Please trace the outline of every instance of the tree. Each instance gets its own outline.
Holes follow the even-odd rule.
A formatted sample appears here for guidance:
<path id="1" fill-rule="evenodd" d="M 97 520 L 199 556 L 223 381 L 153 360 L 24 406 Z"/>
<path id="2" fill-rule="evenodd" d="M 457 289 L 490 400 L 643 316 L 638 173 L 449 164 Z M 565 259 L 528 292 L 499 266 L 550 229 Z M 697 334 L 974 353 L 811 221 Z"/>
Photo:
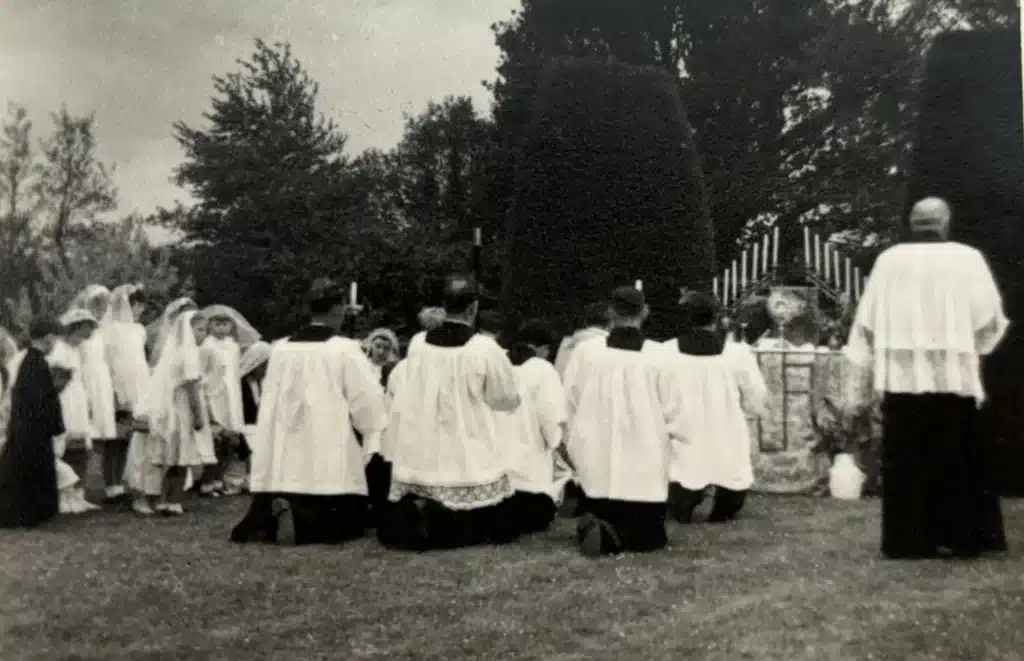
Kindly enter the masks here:
<path id="1" fill-rule="evenodd" d="M 196 243 L 197 254 L 203 256 L 203 268 L 195 273 L 199 298 L 231 304 L 258 323 L 281 329 L 295 322 L 299 313 L 293 301 L 311 277 L 326 274 L 353 275 L 355 257 L 362 248 L 353 240 L 366 216 L 344 150 L 345 136 L 316 110 L 317 86 L 286 44 L 268 44 L 258 39 L 251 59 L 237 62 L 241 71 L 214 78 L 215 95 L 205 129 L 192 128 L 180 121 L 174 125 L 175 136 L 187 155 L 175 174 L 179 184 L 188 187 L 199 201 L 182 226 L 187 240 Z"/>
<path id="2" fill-rule="evenodd" d="M 573 58 L 553 63 L 541 76 L 534 115 L 517 179 L 516 207 L 511 231 L 512 247 L 503 292 L 503 303 L 510 319 L 536 315 L 566 321 L 587 303 L 605 296 L 613 287 L 641 279 L 653 309 L 659 310 L 650 327 L 655 335 L 673 326 L 669 311 L 677 308 L 679 287 L 684 283 L 708 290 L 714 269 L 713 233 L 690 128 L 673 78 L 660 69 L 635 67 L 602 58 Z"/>
<path id="3" fill-rule="evenodd" d="M 64 107 L 52 116 L 55 132 L 41 144 L 42 160 L 37 166 L 37 178 L 34 184 L 40 207 L 47 214 L 52 225 L 55 248 L 64 268 L 71 269 L 71 263 L 65 252 L 65 237 L 75 222 L 89 222 L 95 220 L 98 214 L 114 210 L 117 206 L 117 191 L 112 180 L 113 167 L 108 167 L 97 159 L 95 139 L 93 133 L 94 115 L 73 116 Z"/>

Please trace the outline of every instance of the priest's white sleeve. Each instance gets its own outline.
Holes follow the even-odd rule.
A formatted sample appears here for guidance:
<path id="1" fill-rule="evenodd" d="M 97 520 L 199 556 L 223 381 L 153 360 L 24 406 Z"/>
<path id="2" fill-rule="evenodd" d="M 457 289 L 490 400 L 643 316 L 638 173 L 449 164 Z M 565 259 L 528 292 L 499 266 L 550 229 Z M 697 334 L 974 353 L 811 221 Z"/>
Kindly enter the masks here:
<path id="1" fill-rule="evenodd" d="M 549 449 L 554 449 L 562 443 L 567 423 L 567 409 L 562 384 L 558 374 L 554 367 L 545 362 L 542 366 L 543 372 L 537 389 L 534 395 L 534 406 L 537 413 L 541 432 L 545 445 Z"/>
<path id="2" fill-rule="evenodd" d="M 349 408 L 352 426 L 365 437 L 380 433 L 387 424 L 387 410 L 383 388 L 370 363 L 361 350 L 351 350 L 344 370 L 343 379 L 344 394 Z"/>
<path id="3" fill-rule="evenodd" d="M 993 352 L 1005 336 L 1009 323 L 1005 315 L 1001 296 L 989 266 L 983 255 L 979 252 L 977 256 L 977 275 L 970 279 L 975 285 L 971 303 L 977 351 L 979 355 L 987 355 Z"/>
<path id="4" fill-rule="evenodd" d="M 520 397 L 518 391 L 518 383 L 513 366 L 504 351 L 495 343 L 493 347 L 486 347 L 485 352 L 485 375 L 483 383 L 483 396 L 485 401 L 493 410 L 508 412 L 514 411 L 520 405 Z"/>
<path id="5" fill-rule="evenodd" d="M 741 403 L 745 414 L 752 417 L 763 417 L 767 414 L 766 408 L 768 392 L 767 385 L 757 359 L 752 350 L 745 346 L 737 352 L 737 381 L 741 396 Z"/>

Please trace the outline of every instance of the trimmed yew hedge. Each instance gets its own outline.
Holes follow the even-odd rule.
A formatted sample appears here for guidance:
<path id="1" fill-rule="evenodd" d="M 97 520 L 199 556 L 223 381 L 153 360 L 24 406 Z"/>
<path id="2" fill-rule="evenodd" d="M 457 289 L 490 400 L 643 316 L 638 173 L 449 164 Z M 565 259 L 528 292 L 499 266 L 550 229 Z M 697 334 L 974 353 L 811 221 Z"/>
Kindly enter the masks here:
<path id="1" fill-rule="evenodd" d="M 540 316 L 559 324 L 578 316 L 584 306 L 607 295 L 613 287 L 641 280 L 653 313 L 648 326 L 649 334 L 667 336 L 675 332 L 680 285 L 709 290 L 714 269 L 713 227 L 709 215 L 699 161 L 676 81 L 665 70 L 635 67 L 608 60 L 574 59 L 553 62 L 539 77 L 533 117 L 517 172 L 517 195 L 509 229 L 510 242 L 502 295 L 503 310 L 509 320 Z"/>

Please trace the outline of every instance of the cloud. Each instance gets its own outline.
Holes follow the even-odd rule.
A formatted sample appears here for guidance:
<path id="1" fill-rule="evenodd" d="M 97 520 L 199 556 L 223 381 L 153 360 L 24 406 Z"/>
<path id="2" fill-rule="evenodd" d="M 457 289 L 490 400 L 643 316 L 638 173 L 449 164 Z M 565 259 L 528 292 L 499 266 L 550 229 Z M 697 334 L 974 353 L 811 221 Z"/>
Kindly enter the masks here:
<path id="1" fill-rule="evenodd" d="M 170 134 L 173 121 L 199 125 L 213 95 L 212 76 L 236 70 L 235 59 L 248 57 L 255 37 L 287 41 L 320 86 L 320 110 L 333 118 L 349 136 L 349 149 L 355 153 L 369 147 L 389 148 L 400 139 L 404 113 L 416 114 L 431 100 L 450 94 L 470 94 L 480 109 L 487 109 L 489 98 L 480 81 L 493 79 L 498 56 L 489 25 L 508 16 L 518 0 L 345 0 L 341 2 L 312 2 L 308 0 L 180 0 L 171 3 L 148 0 L 0 0 L 0 103 L 16 102 L 27 106 L 39 132 L 49 129 L 47 113 L 65 103 L 74 114 L 94 112 L 101 157 L 116 164 L 122 214 L 136 209 L 144 213 L 189 196 L 170 182 L 172 171 L 183 155 Z"/>

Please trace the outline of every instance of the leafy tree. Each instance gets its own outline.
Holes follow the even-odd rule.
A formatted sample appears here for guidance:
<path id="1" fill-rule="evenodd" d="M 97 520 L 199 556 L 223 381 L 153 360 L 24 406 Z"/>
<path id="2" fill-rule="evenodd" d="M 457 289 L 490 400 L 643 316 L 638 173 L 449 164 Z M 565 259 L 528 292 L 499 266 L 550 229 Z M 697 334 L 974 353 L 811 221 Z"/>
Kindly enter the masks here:
<path id="1" fill-rule="evenodd" d="M 187 240 L 196 243 L 196 255 L 203 267 L 195 272 L 198 297 L 231 304 L 265 328 L 281 330 L 295 324 L 301 311 L 295 304 L 296 297 L 311 278 L 322 274 L 351 275 L 355 258 L 362 248 L 353 238 L 365 219 L 349 163 L 342 152 L 346 140 L 334 124 L 316 111 L 317 86 L 286 44 L 269 44 L 257 39 L 252 57 L 238 63 L 241 71 L 215 77 L 212 110 L 205 115 L 208 126 L 199 130 L 180 122 L 174 125 L 175 136 L 186 152 L 186 160 L 176 171 L 177 183 L 188 187 L 200 203 L 185 217 L 181 228 Z"/>
<path id="2" fill-rule="evenodd" d="M 557 319 L 578 313 L 586 303 L 604 296 L 615 286 L 641 279 L 653 308 L 659 311 L 650 328 L 656 334 L 673 326 L 669 311 L 676 309 L 680 282 L 692 283 L 695 287 L 709 289 L 714 265 L 713 234 L 691 132 L 673 79 L 661 69 L 635 67 L 601 58 L 574 58 L 554 63 L 542 76 L 537 94 L 535 114 L 519 171 L 509 267 L 503 294 L 506 309 L 512 319 L 536 315 Z"/>
<path id="3" fill-rule="evenodd" d="M 39 206 L 52 224 L 53 238 L 57 253 L 65 269 L 71 269 L 72 265 L 66 254 L 65 238 L 76 222 L 92 222 L 101 213 L 112 211 L 117 207 L 117 191 L 112 179 L 113 167 L 108 167 L 97 159 L 96 142 L 93 133 L 94 115 L 76 116 L 70 115 L 65 107 L 53 115 L 54 133 L 41 144 L 42 159 L 36 166 L 37 177 L 34 186 Z"/>

